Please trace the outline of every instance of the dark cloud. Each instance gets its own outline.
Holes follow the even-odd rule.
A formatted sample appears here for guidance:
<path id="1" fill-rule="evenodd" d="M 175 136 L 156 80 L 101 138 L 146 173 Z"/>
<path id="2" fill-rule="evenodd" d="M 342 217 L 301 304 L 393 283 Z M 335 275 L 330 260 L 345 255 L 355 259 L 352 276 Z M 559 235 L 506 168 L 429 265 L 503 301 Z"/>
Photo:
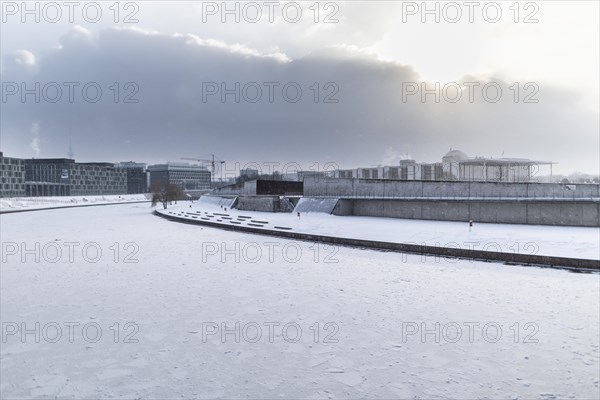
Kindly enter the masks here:
<path id="1" fill-rule="evenodd" d="M 513 102 L 512 82 L 505 79 L 466 77 L 461 81 L 479 82 L 473 104 L 464 97 L 454 105 L 443 99 L 437 104 L 431 94 L 422 103 L 418 95 L 403 101 L 403 83 L 419 82 L 418 72 L 406 65 L 378 60 L 372 56 L 343 47 L 328 48 L 291 61 L 281 54 L 265 55 L 238 45 L 229 45 L 192 36 L 152 34 L 134 30 L 106 29 L 95 36 L 78 27 L 61 39 L 61 48 L 40 55 L 33 66 L 10 56 L 4 60 L 3 91 L 9 82 L 28 80 L 27 84 L 56 82 L 63 85 L 63 96 L 57 103 L 35 102 L 31 94 L 23 104 L 17 94 L 2 103 L 2 150 L 8 155 L 31 157 L 32 124 L 37 124 L 41 157 L 65 156 L 70 136 L 78 160 L 132 160 L 153 162 L 214 153 L 230 162 L 294 161 L 308 167 L 314 162 L 333 161 L 342 166 L 374 165 L 390 159 L 390 154 L 409 152 L 417 160 L 436 161 L 451 147 L 460 148 L 471 155 L 499 156 L 503 152 L 508 156 L 548 159 L 560 162 L 564 171 L 581 170 L 596 172 L 598 167 L 598 114 L 585 110 L 576 94 L 539 82 L 538 104 L 521 102 L 531 90 L 520 89 L 520 103 Z M 219 95 L 208 96 L 203 102 L 203 89 L 210 81 L 230 87 L 255 82 L 262 88 L 262 99 L 254 103 L 228 95 L 224 104 Z M 482 98 L 481 86 L 493 81 L 502 87 L 503 97 L 498 103 L 489 103 Z M 102 99 L 96 103 L 85 102 L 80 90 L 86 82 L 96 82 L 103 90 Z M 284 99 L 281 88 L 287 83 L 293 83 L 302 89 L 302 97 L 296 104 Z M 69 102 L 65 82 L 78 82 L 73 103 Z M 271 103 L 266 82 L 279 83 Z M 136 90 L 137 103 L 124 103 L 125 96 Z M 119 83 L 119 103 L 114 103 L 115 82 Z M 255 97 L 255 84 L 251 84 L 246 94 Z M 315 81 L 319 87 L 319 96 L 315 104 Z M 338 103 L 324 103 L 328 95 Z M 293 98 L 295 91 L 291 86 L 287 92 Z"/>

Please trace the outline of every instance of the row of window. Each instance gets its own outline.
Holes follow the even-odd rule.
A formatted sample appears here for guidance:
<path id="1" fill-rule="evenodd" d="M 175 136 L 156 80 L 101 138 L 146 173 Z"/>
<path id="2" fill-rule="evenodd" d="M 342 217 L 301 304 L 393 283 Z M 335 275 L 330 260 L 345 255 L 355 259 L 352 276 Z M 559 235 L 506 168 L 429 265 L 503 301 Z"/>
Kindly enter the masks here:
<path id="1" fill-rule="evenodd" d="M 0 171 L 4 172 L 5 171 L 23 172 L 25 171 L 25 167 L 23 165 L 19 166 L 5 165 L 1 165 L 0 167 Z"/>
<path id="2" fill-rule="evenodd" d="M 3 183 L 13 183 L 24 182 L 24 179 L 22 178 L 6 177 L 2 177 L 0 180 Z"/>
<path id="3" fill-rule="evenodd" d="M 110 189 L 119 190 L 125 190 L 126 188 L 125 186 L 121 185 L 71 185 L 71 188 L 76 189 L 94 190 L 103 189 L 107 189 L 112 190 Z"/>
<path id="4" fill-rule="evenodd" d="M 6 183 L 2 183 L 0 186 L 3 189 L 16 189 L 14 190 L 23 189 L 23 190 L 25 189 L 25 185 L 23 184 Z"/>
<path id="5" fill-rule="evenodd" d="M 171 178 L 175 178 L 179 179 L 183 178 L 184 179 L 193 179 L 204 180 L 208 180 L 210 179 L 210 175 L 189 174 L 181 173 L 171 173 L 170 176 Z"/>
<path id="6" fill-rule="evenodd" d="M 89 177 L 74 177 L 69 181 L 73 184 L 92 184 L 96 182 L 104 183 L 111 182 L 119 183 L 121 184 L 127 182 L 127 180 L 123 178 L 115 178 L 103 177 L 92 179 L 85 179 Z"/>
<path id="7" fill-rule="evenodd" d="M 25 180 L 25 176 L 24 172 L 19 171 L 15 171 L 13 174 L 13 171 L 8 171 L 4 170 L 6 171 L 2 171 L 1 176 L 9 177 L 13 177 L 13 176 L 17 177 L 21 177 L 21 179 Z"/>
<path id="8" fill-rule="evenodd" d="M 13 165 L 15 166 L 24 165 L 24 161 L 19 159 L 4 158 L 4 157 L 0 159 L 0 164 L 2 167 L 6 165 Z"/>
<path id="9" fill-rule="evenodd" d="M 103 177 L 118 176 L 124 176 L 127 174 L 123 173 L 115 173 L 111 171 L 97 171 L 87 172 L 77 171 L 78 170 L 74 171 L 72 175 L 77 176 L 99 176 Z"/>

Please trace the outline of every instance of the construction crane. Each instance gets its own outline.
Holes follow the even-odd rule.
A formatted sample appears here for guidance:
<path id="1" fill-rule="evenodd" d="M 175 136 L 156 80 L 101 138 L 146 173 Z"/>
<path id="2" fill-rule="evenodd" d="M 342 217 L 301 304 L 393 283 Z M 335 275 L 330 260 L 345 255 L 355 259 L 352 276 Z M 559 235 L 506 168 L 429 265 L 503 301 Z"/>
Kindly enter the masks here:
<path id="1" fill-rule="evenodd" d="M 183 157 L 181 158 L 182 160 L 195 161 L 203 163 L 210 163 L 213 177 L 214 177 L 216 170 L 216 163 L 218 163 L 221 165 L 225 163 L 225 161 L 219 160 L 215 160 L 215 158 L 214 154 L 213 154 L 211 159 L 191 158 L 187 157 Z"/>

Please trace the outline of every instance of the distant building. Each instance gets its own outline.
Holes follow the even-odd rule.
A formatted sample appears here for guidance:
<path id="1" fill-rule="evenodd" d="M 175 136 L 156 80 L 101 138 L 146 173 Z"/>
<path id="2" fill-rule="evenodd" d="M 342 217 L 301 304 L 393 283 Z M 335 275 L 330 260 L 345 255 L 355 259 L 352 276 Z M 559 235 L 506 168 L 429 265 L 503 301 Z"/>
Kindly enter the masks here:
<path id="1" fill-rule="evenodd" d="M 26 196 L 66 196 L 71 195 L 71 179 L 75 161 L 72 159 L 59 158 L 55 159 L 24 159 L 25 166 Z"/>
<path id="2" fill-rule="evenodd" d="M 156 185 L 169 184 L 176 184 L 180 186 L 186 191 L 198 191 L 209 190 L 211 187 L 211 172 L 204 166 L 196 165 L 192 165 L 185 163 L 167 163 L 148 166 L 148 172 L 150 176 L 150 189 Z"/>
<path id="3" fill-rule="evenodd" d="M 401 170 L 399 166 L 386 166 L 383 171 L 384 179 L 392 179 L 396 180 L 400 179 L 400 176 Z"/>
<path id="4" fill-rule="evenodd" d="M 130 162 L 122 162 L 115 164 L 115 168 L 121 168 L 126 170 L 127 180 L 127 194 L 133 194 L 148 193 L 149 191 L 147 180 L 146 164 L 129 161 Z"/>
<path id="5" fill-rule="evenodd" d="M 421 180 L 444 180 L 443 167 L 442 163 L 433 163 L 429 164 L 423 163 L 421 166 Z"/>
<path id="6" fill-rule="evenodd" d="M 4 157 L 2 152 L 0 152 L 0 197 L 21 197 L 25 196 L 25 170 L 24 161 L 21 159 L 8 157 Z"/>
<path id="7" fill-rule="evenodd" d="M 442 181 L 482 181 L 505 182 L 531 182 L 540 166 L 547 165 L 552 166 L 553 162 L 514 158 L 498 158 L 470 157 L 461 151 L 452 149 L 442 158 L 442 162 L 432 163 L 419 163 L 411 159 L 405 159 L 400 161 L 399 165 L 393 166 L 384 166 L 339 170 L 333 171 L 333 177 L 338 178 L 371 179 Z"/>
<path id="8" fill-rule="evenodd" d="M 236 183 L 236 178 L 234 177 L 230 177 L 226 178 L 223 178 L 213 179 L 211 185 L 211 187 L 216 188 L 220 188 L 226 186 L 232 185 Z"/>
<path id="9" fill-rule="evenodd" d="M 450 180 L 473 181 L 512 182 L 530 182 L 538 171 L 540 166 L 547 165 L 551 167 L 554 162 L 515 158 L 498 158 L 476 157 L 468 157 L 463 151 L 451 149 L 442 159 L 443 170 L 445 179 Z"/>
<path id="10" fill-rule="evenodd" d="M 460 180 L 460 163 L 470 158 L 463 151 L 457 150 L 449 149 L 451 150 L 442 157 L 442 161 L 444 177 L 447 180 Z"/>
<path id="11" fill-rule="evenodd" d="M 400 161 L 400 180 L 418 180 L 421 175 L 421 164 L 417 163 L 412 159 L 406 159 Z"/>
<path id="12" fill-rule="evenodd" d="M 343 169 L 345 170 L 338 169 L 340 170 L 335 170 L 332 175 L 336 178 L 355 178 L 359 177 L 356 174 L 357 170 L 355 169 Z"/>
<path id="13" fill-rule="evenodd" d="M 25 159 L 25 187 L 27 196 L 57 196 L 108 195 L 127 194 L 127 177 L 125 169 L 117 168 L 111 163 L 94 162 L 86 163 L 77 163 L 72 159 L 57 158 L 57 159 Z"/>
<path id="14" fill-rule="evenodd" d="M 370 168 L 358 168 L 358 177 L 362 179 L 383 179 L 383 167 L 374 167 Z"/>
<path id="15" fill-rule="evenodd" d="M 248 180 L 257 179 L 259 175 L 259 171 L 256 169 L 245 168 L 247 169 L 240 169 L 240 177 L 244 180 Z"/>
<path id="16" fill-rule="evenodd" d="M 71 195 L 106 195 L 127 194 L 127 174 L 125 169 L 119 168 L 115 168 L 113 163 L 93 162 L 87 163 L 74 163 L 71 175 Z"/>
<path id="17" fill-rule="evenodd" d="M 285 174 L 283 177 L 284 180 L 297 181 L 302 182 L 306 177 L 321 178 L 325 178 L 332 177 L 333 173 L 330 171 L 316 171 L 306 170 L 304 171 L 299 171 L 292 173 Z"/>

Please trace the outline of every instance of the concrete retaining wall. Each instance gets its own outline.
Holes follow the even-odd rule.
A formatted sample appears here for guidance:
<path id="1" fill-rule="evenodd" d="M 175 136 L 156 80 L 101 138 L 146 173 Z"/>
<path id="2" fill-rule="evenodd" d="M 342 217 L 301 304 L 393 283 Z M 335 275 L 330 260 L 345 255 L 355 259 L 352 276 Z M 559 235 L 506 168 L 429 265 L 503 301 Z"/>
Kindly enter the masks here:
<path id="1" fill-rule="evenodd" d="M 600 198 L 600 185 L 594 184 L 525 183 L 468 182 L 430 181 L 410 181 L 337 178 L 305 177 L 304 182 L 304 196 L 311 197 L 321 196 L 344 197 L 406 197 L 489 198 L 545 198 L 568 199 L 583 199 Z"/>
<path id="2" fill-rule="evenodd" d="M 314 198 L 302 197 L 299 201 L 293 211 L 298 213 L 315 213 L 313 212 L 331 214 L 336 206 L 338 199 L 334 198 Z"/>
<path id="3" fill-rule="evenodd" d="M 237 203 L 234 208 L 247 211 L 270 212 L 291 212 L 293 209 L 293 205 L 287 200 L 278 196 L 239 196 Z"/>
<path id="4" fill-rule="evenodd" d="M 574 200 L 567 201 L 535 200 L 447 200 L 425 199 L 414 200 L 406 199 L 339 199 L 337 206 L 333 211 L 333 215 L 347 215 L 452 221 L 469 221 L 493 223 L 532 224 L 564 226 L 573 226 L 596 227 L 600 226 L 600 202 L 596 201 Z"/>
<path id="5" fill-rule="evenodd" d="M 223 207 L 230 208 L 234 207 L 237 201 L 237 196 L 222 196 L 208 195 L 204 195 L 199 198 L 197 204 L 200 206 L 205 205 L 219 206 Z"/>

